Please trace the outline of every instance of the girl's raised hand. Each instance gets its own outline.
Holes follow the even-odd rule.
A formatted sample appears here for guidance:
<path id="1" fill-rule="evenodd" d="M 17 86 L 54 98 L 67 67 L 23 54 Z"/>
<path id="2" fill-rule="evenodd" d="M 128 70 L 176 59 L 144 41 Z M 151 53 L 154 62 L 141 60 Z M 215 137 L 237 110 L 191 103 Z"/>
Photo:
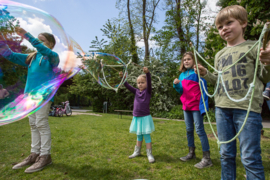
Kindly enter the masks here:
<path id="1" fill-rule="evenodd" d="M 176 78 L 176 80 L 175 78 L 173 83 L 176 84 L 180 83 L 180 80 Z"/>
<path id="2" fill-rule="evenodd" d="M 143 67 L 144 74 L 145 73 L 149 73 L 149 71 L 147 67 Z"/>
<path id="3" fill-rule="evenodd" d="M 19 27 L 15 27 L 15 32 L 20 36 L 22 37 L 28 32 L 23 29 L 24 28 Z"/>

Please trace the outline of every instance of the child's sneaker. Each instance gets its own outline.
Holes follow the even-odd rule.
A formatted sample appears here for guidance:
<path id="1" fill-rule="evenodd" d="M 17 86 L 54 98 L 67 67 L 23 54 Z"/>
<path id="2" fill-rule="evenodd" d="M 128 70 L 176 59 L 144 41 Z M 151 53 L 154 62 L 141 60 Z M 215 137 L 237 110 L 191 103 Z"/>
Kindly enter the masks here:
<path id="1" fill-rule="evenodd" d="M 270 90 L 268 90 L 267 89 L 263 92 L 263 96 L 266 100 L 270 100 Z"/>

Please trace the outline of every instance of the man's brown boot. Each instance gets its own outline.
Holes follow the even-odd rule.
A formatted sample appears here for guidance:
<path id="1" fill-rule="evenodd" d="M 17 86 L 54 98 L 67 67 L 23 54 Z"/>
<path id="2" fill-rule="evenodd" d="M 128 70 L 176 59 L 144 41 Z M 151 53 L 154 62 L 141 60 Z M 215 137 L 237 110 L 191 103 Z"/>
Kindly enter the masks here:
<path id="1" fill-rule="evenodd" d="M 52 162 L 51 155 L 44 155 L 40 156 L 37 158 L 35 163 L 31 166 L 25 170 L 25 173 L 29 173 L 36 172 L 41 170 L 46 166 L 52 164 Z"/>
<path id="2" fill-rule="evenodd" d="M 31 164 L 35 163 L 36 160 L 39 155 L 39 154 L 34 153 L 32 152 L 28 157 L 21 162 L 12 167 L 12 169 L 17 170 L 15 169 L 20 169 L 25 166 L 29 165 L 33 165 Z"/>

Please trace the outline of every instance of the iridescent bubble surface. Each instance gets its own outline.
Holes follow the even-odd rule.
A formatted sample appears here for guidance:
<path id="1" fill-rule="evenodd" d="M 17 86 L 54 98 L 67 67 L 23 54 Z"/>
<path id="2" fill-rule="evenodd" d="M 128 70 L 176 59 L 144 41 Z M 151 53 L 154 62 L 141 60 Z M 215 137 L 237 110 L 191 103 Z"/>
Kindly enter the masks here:
<path id="1" fill-rule="evenodd" d="M 15 2 L 3 0 L 0 1 L 0 28 L 1 32 L 0 45 L 0 83 L 2 87 L 0 90 L 0 126 L 6 124 L 19 120 L 38 110 L 41 107 L 51 100 L 62 83 L 76 74 L 80 70 L 79 66 L 82 65 L 81 60 L 81 56 L 84 56 L 84 53 L 76 41 L 67 35 L 60 23 L 52 16 L 44 11 L 30 6 Z M 42 70 L 35 73 L 40 74 L 40 78 L 34 79 L 29 78 L 29 72 L 35 75 L 34 67 L 25 66 L 25 62 L 19 62 L 16 58 L 12 60 L 6 58 L 11 56 L 6 49 L 10 49 L 14 57 L 20 57 L 16 54 L 28 54 L 39 50 L 32 45 L 29 40 L 18 35 L 15 31 L 15 27 L 21 27 L 35 38 L 38 38 L 40 33 L 46 32 L 54 35 L 56 43 L 52 51 L 58 54 L 59 60 L 56 67 L 51 67 L 51 77 L 39 84 L 39 80 L 47 76 L 47 73 L 42 74 Z M 46 68 L 44 64 L 49 61 L 50 56 L 43 55 L 40 59 L 31 61 L 33 64 L 38 63 L 32 61 L 39 61 L 39 66 Z M 34 83 L 34 88 L 26 92 L 25 93 L 26 85 L 30 80 L 33 85 Z M 7 93 L 8 91 L 9 95 L 5 97 Z M 45 44 L 43 41 L 43 47 Z"/>

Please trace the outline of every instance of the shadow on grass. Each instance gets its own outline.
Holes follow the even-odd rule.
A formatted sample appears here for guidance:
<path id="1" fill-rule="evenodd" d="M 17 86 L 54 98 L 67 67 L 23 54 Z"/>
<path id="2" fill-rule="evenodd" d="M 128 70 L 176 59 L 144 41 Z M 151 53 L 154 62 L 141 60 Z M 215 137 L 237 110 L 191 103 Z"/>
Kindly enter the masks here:
<path id="1" fill-rule="evenodd" d="M 181 160 L 177 157 L 173 157 L 166 154 L 157 154 L 159 155 L 154 155 L 156 162 L 160 162 L 173 163 L 177 163 Z"/>
<path id="2" fill-rule="evenodd" d="M 71 166 L 67 164 L 58 163 L 54 163 L 52 168 L 54 168 L 61 172 L 69 178 L 80 179 L 111 179 L 115 178 L 118 179 L 122 177 L 124 178 L 128 177 L 132 177 L 132 174 L 131 174 L 127 172 L 117 170 L 112 168 L 113 169 L 107 168 L 95 168 L 90 165 L 84 165 L 77 167 Z"/>

